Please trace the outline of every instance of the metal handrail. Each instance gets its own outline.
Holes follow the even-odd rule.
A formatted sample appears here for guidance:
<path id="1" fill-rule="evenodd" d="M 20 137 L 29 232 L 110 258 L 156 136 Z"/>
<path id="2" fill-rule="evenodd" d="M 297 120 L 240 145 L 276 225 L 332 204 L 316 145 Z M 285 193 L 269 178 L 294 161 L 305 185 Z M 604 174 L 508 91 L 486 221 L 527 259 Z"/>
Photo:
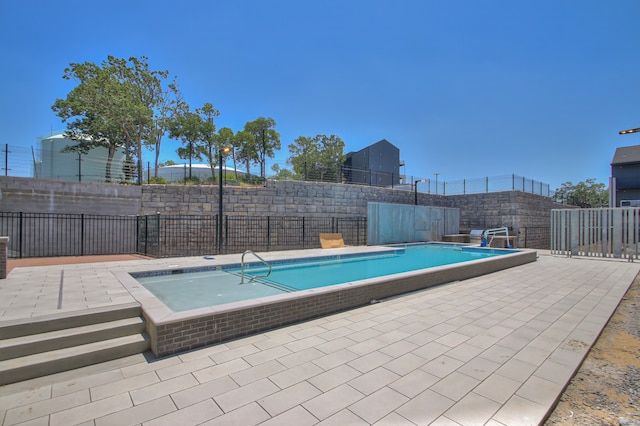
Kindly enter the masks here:
<path id="1" fill-rule="evenodd" d="M 249 281 L 249 283 L 253 281 L 254 279 L 259 278 L 265 278 L 269 276 L 271 274 L 272 270 L 272 266 L 266 261 L 253 251 L 251 250 L 247 250 L 242 254 L 241 261 L 241 280 L 240 284 L 244 284 L 244 258 L 246 254 L 252 254 L 268 267 L 268 269 L 269 269 L 267 274 L 262 276 L 252 276 L 252 277 Z"/>

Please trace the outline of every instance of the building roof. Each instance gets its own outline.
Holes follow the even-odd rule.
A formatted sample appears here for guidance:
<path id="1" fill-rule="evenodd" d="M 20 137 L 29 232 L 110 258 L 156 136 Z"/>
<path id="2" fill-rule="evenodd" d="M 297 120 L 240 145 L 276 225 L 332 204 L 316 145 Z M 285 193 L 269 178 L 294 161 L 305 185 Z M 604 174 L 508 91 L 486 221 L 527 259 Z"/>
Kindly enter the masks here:
<path id="1" fill-rule="evenodd" d="M 363 148 L 358 151 L 354 152 L 355 151 L 350 151 L 345 155 L 350 156 L 356 153 L 362 152 L 370 149 L 374 146 L 380 144 L 387 144 L 391 146 L 395 149 L 399 151 L 399 149 L 394 145 L 392 143 L 385 139 L 381 139 L 381 140 L 374 143 Z"/>
<path id="2" fill-rule="evenodd" d="M 640 163 L 640 145 L 636 145 L 634 146 L 622 147 L 618 147 L 615 152 L 611 165 L 618 165 L 634 163 Z"/>

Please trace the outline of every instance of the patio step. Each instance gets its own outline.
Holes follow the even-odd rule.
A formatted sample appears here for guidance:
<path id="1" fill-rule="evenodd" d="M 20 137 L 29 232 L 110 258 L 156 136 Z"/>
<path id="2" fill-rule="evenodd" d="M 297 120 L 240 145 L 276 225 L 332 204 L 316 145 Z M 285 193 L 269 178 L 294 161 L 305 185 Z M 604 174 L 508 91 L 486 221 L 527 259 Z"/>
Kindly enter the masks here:
<path id="1" fill-rule="evenodd" d="M 0 385 L 26 380 L 137 354 L 148 350 L 150 346 L 149 339 L 145 332 L 145 325 L 140 306 L 136 304 L 131 304 L 120 307 L 97 308 L 85 311 L 50 315 L 45 317 L 16 321 L 0 326 Z"/>

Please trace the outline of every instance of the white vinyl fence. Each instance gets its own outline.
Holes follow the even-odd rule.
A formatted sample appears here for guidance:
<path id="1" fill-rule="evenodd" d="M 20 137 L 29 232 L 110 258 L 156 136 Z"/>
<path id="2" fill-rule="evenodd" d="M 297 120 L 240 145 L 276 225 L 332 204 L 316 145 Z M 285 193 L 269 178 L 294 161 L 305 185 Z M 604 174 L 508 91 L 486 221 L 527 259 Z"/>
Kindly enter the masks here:
<path id="1" fill-rule="evenodd" d="M 601 208 L 597 209 L 571 209 L 551 210 L 551 251 L 555 254 L 565 254 L 569 256 L 580 256 L 603 257 L 625 258 L 631 261 L 638 259 L 640 252 L 639 236 L 640 230 L 640 208 Z"/>

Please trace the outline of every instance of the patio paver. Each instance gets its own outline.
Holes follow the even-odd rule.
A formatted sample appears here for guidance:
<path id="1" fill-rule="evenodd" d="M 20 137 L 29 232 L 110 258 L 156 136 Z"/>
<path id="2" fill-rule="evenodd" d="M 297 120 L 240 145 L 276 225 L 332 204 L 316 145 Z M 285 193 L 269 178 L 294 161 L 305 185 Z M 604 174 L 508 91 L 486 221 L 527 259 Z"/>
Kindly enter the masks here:
<path id="1" fill-rule="evenodd" d="M 640 269 L 638 264 L 614 260 L 560 257 L 541 252 L 537 262 L 472 279 L 444 285 L 329 316 L 160 359 L 136 357 L 0 387 L 0 425 L 29 424 L 162 425 L 216 424 L 315 425 L 489 424 L 500 425 L 540 424 L 552 409 L 560 393 L 592 345 Z M 82 309 L 102 304 L 118 304 L 135 300 L 123 292 L 113 272 L 150 269 L 169 264 L 195 265 L 203 259 L 187 258 L 14 268 L 6 280 L 0 280 L 0 321 Z M 61 309 L 57 309 L 60 275 L 64 269 L 66 292 Z M 100 285 L 92 289 L 86 284 L 99 279 Z"/>

